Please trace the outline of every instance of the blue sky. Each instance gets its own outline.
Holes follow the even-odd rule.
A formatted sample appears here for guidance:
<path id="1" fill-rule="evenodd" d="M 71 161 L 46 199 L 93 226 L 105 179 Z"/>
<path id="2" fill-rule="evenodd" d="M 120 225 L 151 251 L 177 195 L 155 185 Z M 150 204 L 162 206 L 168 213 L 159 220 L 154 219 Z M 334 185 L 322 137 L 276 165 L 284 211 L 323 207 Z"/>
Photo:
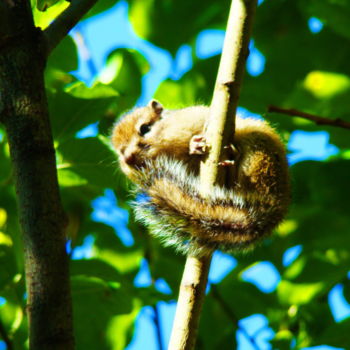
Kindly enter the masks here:
<path id="1" fill-rule="evenodd" d="M 152 97 L 159 83 L 166 78 L 178 79 L 192 67 L 192 48 L 185 44 L 180 47 L 175 57 L 171 56 L 169 52 L 153 45 L 137 37 L 127 19 L 127 5 L 126 1 L 120 1 L 115 7 L 108 12 L 87 20 L 79 25 L 71 32 L 73 39 L 78 30 L 84 36 L 86 46 L 91 55 L 90 63 L 80 59 L 79 66 L 76 76 L 89 83 L 93 82 L 94 74 L 101 70 L 110 51 L 122 47 L 133 48 L 141 52 L 150 63 L 151 69 L 143 78 L 143 90 L 137 104 L 141 105 L 147 103 Z M 305 159 L 322 160 L 337 152 L 337 148 L 329 143 L 328 133 L 321 131 L 313 133 L 298 131 L 292 134 L 288 146 L 290 153 L 289 159 L 290 165 Z M 133 239 L 131 233 L 126 229 L 127 213 L 117 208 L 117 200 L 114 196 L 113 191 L 107 190 L 104 196 L 95 200 L 93 204 L 94 208 L 93 219 L 107 223 L 115 228 L 118 235 L 125 245 L 133 245 Z M 244 319 L 240 320 L 239 325 L 242 330 L 237 332 L 238 350 L 247 350 L 254 349 L 246 335 L 253 336 L 261 350 L 270 349 L 268 342 L 274 335 L 265 316 L 256 314 Z M 158 350 L 153 320 L 153 309 L 145 306 L 138 317 L 134 338 L 126 350 Z M 254 284 L 266 294 L 274 291 L 281 277 L 272 263 L 267 261 L 257 264 L 244 272 L 243 277 L 246 281 Z M 223 41 L 224 32 L 219 30 L 205 30 L 199 33 L 196 43 L 195 54 L 200 58 L 206 58 L 220 53 Z M 236 261 L 233 257 L 216 251 L 214 256 L 209 276 L 209 283 L 218 283 L 235 267 Z M 329 295 L 329 304 L 335 320 L 339 321 L 350 315 L 350 306 L 346 301 L 343 295 L 342 285 L 336 285 Z M 175 311 L 176 302 L 169 303 L 161 302 L 157 305 L 160 315 L 164 347 L 167 343 L 170 335 L 173 316 Z M 248 73 L 255 77 L 264 71 L 265 58 L 254 46 L 253 41 L 250 46 L 251 51 L 247 64 Z M 135 280 L 135 286 L 146 286 L 152 283 L 146 260 L 144 261 Z M 288 248 L 283 257 L 283 265 L 288 266 L 303 251 L 301 246 Z M 76 249 L 74 253 L 76 258 L 88 257 L 92 239 L 88 237 L 81 249 Z M 315 34 L 322 30 L 323 24 L 316 18 L 309 18 L 309 30 Z M 92 126 L 79 132 L 78 137 L 92 136 L 96 134 L 96 127 Z M 156 288 L 165 293 L 169 292 L 169 288 L 163 280 L 156 282 Z M 308 349 L 323 350 L 335 348 L 321 346 Z M 242 114 L 247 113 L 241 109 Z"/>

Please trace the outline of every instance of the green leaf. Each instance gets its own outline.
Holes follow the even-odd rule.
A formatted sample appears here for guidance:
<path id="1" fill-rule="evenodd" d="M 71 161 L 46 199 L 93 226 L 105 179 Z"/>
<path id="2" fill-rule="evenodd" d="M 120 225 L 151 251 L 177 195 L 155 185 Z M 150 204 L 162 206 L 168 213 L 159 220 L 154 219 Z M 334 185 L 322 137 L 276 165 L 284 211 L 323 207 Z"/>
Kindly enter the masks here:
<path id="1" fill-rule="evenodd" d="M 81 276 L 96 277 L 104 280 L 105 281 L 112 281 L 116 282 L 120 280 L 121 275 L 114 267 L 103 261 L 98 259 L 89 259 L 87 260 L 75 260 L 71 261 L 70 266 L 70 272 L 72 276 Z"/>
<path id="2" fill-rule="evenodd" d="M 57 148 L 57 152 L 61 155 L 57 166 L 59 170 L 68 170 L 78 175 L 74 180 L 85 179 L 90 186 L 95 186 L 105 188 L 114 188 L 118 186 L 114 162 L 115 156 L 108 146 L 99 138 L 94 138 L 79 139 L 71 139 L 61 143 Z M 73 185 L 72 181 L 69 185 Z"/>
<path id="3" fill-rule="evenodd" d="M 106 331 L 106 336 L 110 345 L 110 349 L 117 350 L 124 350 L 132 338 L 135 333 L 134 324 L 137 316 L 141 308 L 142 304 L 138 299 L 134 299 L 133 303 L 133 307 L 132 311 L 127 314 L 117 316 L 112 319 Z"/>
<path id="4" fill-rule="evenodd" d="M 350 25 L 348 20 L 350 15 L 350 4 L 346 1 L 340 0 L 328 0 L 322 1 L 312 0 L 305 3 L 298 1 L 302 7 L 307 10 L 310 15 L 316 17 L 322 21 L 326 25 L 330 27 L 337 33 L 349 39 L 350 39 Z"/>
<path id="5" fill-rule="evenodd" d="M 205 301 L 201 317 L 201 321 L 199 326 L 198 343 L 202 349 L 210 350 L 211 349 L 236 349 L 237 345 L 236 340 L 237 320 L 232 320 L 226 313 L 227 310 L 212 296 L 208 296 Z"/>
<path id="6" fill-rule="evenodd" d="M 286 280 L 282 280 L 279 284 L 277 288 L 277 293 L 280 300 L 282 304 L 299 305 L 306 304 L 310 302 L 323 291 L 325 287 L 325 283 L 321 281 L 312 283 L 294 283 Z"/>
<path id="7" fill-rule="evenodd" d="M 16 199 L 14 186 L 9 186 L 9 184 L 5 182 L 3 187 L 0 187 L 0 206 L 2 214 L 2 227 L 0 227 L 0 232 L 4 235 L 2 241 L 2 256 L 4 260 L 4 267 L 7 271 L 0 275 L 7 281 L 13 277 L 14 277 L 15 272 L 22 274 L 23 268 L 23 250 L 22 233 L 19 226 L 18 209 Z M 8 180 L 12 180 L 11 176 Z"/>
<path id="8" fill-rule="evenodd" d="M 24 343 L 27 338 L 26 334 L 27 329 L 25 313 L 23 310 L 23 305 L 17 301 L 19 300 L 17 292 L 19 292 L 14 286 L 10 289 L 9 287 L 6 291 L 1 291 L 0 294 L 5 300 L 5 302 L 0 308 L 0 317 L 2 325 L 7 335 L 14 340 L 14 345 L 20 349 L 24 349 Z"/>
<path id="9" fill-rule="evenodd" d="M 347 280 L 343 281 L 344 287 L 344 291 L 343 289 L 344 295 L 344 296 L 347 302 L 349 303 L 350 299 L 350 281 L 349 279 L 345 279 Z"/>
<path id="10" fill-rule="evenodd" d="M 140 264 L 144 254 L 142 247 L 137 246 L 127 247 L 123 245 L 112 227 L 99 223 L 95 223 L 89 226 L 93 228 L 92 233 L 95 237 L 94 249 L 93 252 L 95 257 L 102 260 L 116 268 L 121 274 L 130 274 L 132 280 L 138 271 Z M 135 232 L 135 235 L 139 233 Z"/>
<path id="11" fill-rule="evenodd" d="M 178 291 L 179 286 L 181 279 L 183 268 L 185 262 L 185 258 L 181 255 L 176 253 L 174 249 L 162 247 L 158 241 L 152 237 L 148 239 L 153 241 L 150 245 L 150 251 L 151 257 L 150 266 L 151 274 L 154 279 L 163 278 L 167 283 L 175 295 Z"/>
<path id="12" fill-rule="evenodd" d="M 13 253 L 13 243 L 11 237 L 0 230 L 0 290 L 4 288 L 7 285 L 14 281 L 17 276 L 20 276 L 20 272 L 17 269 L 17 265 L 15 257 Z"/>
<path id="13" fill-rule="evenodd" d="M 100 83 L 96 83 L 90 87 L 87 87 L 83 82 L 77 81 L 66 88 L 65 91 L 69 93 L 70 95 L 78 98 L 89 99 L 115 97 L 119 95 L 117 91 L 110 86 Z"/>
<path id="14" fill-rule="evenodd" d="M 350 191 L 347 185 L 350 174 L 350 168 L 347 160 L 338 160 L 331 162 L 324 163 L 316 162 L 305 162 L 297 164 L 292 168 L 292 176 L 294 180 L 294 203 L 291 213 L 298 222 L 298 228 L 292 236 L 295 244 L 302 243 L 307 249 L 324 251 L 329 250 L 334 250 L 334 254 L 341 256 L 345 254 L 346 258 L 349 254 L 346 250 L 350 243 L 350 233 L 348 217 L 348 199 L 350 195 Z"/>
<path id="15" fill-rule="evenodd" d="M 1 166 L 0 179 L 0 188 L 8 184 L 6 183 L 10 180 L 11 176 L 11 167 L 9 149 L 8 143 L 4 140 L 0 142 L 0 162 Z M 0 140 L 1 140 L 3 133 L 1 133 L 1 128 L 0 130 Z"/>
<path id="16" fill-rule="evenodd" d="M 119 113 L 132 107 L 136 102 L 141 93 L 141 78 L 149 69 L 149 63 L 139 52 L 129 49 L 118 49 L 111 52 L 108 56 L 106 64 L 103 70 L 98 76 L 97 81 L 109 86 L 119 93 L 120 97 L 117 101 L 117 109 Z"/>
<path id="17" fill-rule="evenodd" d="M 347 348 L 349 345 L 349 336 L 350 322 L 350 318 L 348 318 L 337 324 L 330 325 L 330 327 L 321 335 L 319 339 L 317 339 L 317 344 L 327 344 L 331 346 Z"/>
<path id="18" fill-rule="evenodd" d="M 69 2 L 64 0 L 35 0 L 31 1 L 34 20 L 36 26 L 42 28 L 40 29 L 45 29 L 57 16 L 69 6 Z"/>
<path id="19" fill-rule="evenodd" d="M 49 57 L 47 64 L 47 70 L 51 70 L 56 69 L 65 72 L 67 72 L 78 69 L 78 58 L 77 47 L 73 39 L 69 36 L 65 36 L 63 40 L 59 44 L 52 52 Z"/>
<path id="20" fill-rule="evenodd" d="M 282 330 L 277 333 L 276 333 L 274 338 L 271 342 L 271 345 L 275 348 L 279 349 L 280 350 L 290 350 L 291 348 L 291 343 L 293 339 L 293 334 L 288 330 Z"/>
<path id="21" fill-rule="evenodd" d="M 76 98 L 64 92 L 58 92 L 53 94 L 49 92 L 48 96 L 49 108 L 54 136 L 56 141 L 68 138 L 68 136 L 72 136 L 77 132 L 88 125 L 100 120 L 112 102 L 114 98 L 88 99 Z"/>
<path id="22" fill-rule="evenodd" d="M 218 57 L 205 60 L 198 60 L 195 64 L 192 70 L 187 73 L 179 80 L 175 81 L 168 79 L 161 83 L 155 95 L 155 98 L 161 101 L 168 108 L 178 108 L 182 106 L 186 106 L 198 104 L 209 104 L 212 96 L 212 90 L 215 81 L 218 64 Z"/>
<path id="23" fill-rule="evenodd" d="M 104 0 L 102 1 L 97 1 L 96 3 L 89 11 L 84 17 L 84 19 L 87 18 L 89 18 L 96 15 L 108 10 L 116 4 L 118 3 L 118 0 Z"/>
<path id="24" fill-rule="evenodd" d="M 61 0 L 37 0 L 37 7 L 39 11 L 45 11 L 52 6 L 59 2 Z"/>
<path id="25" fill-rule="evenodd" d="M 78 174 L 71 170 L 62 168 L 63 169 L 59 168 L 57 170 L 59 184 L 63 187 L 80 186 L 86 185 L 88 184 L 88 180 L 83 177 L 79 176 Z"/>
<path id="26" fill-rule="evenodd" d="M 77 70 L 78 66 L 78 56 L 76 44 L 70 36 L 66 36 L 59 44 L 50 54 L 46 65 L 45 76 L 45 82 L 46 88 L 53 90 L 60 89 L 74 80 L 74 77 L 68 72 L 72 71 Z"/>
<path id="27" fill-rule="evenodd" d="M 136 295 L 143 303 L 145 305 L 155 306 L 159 301 L 168 302 L 173 302 L 174 300 L 174 296 L 162 293 L 157 290 L 156 289 L 154 285 L 149 286 L 151 287 L 143 287 L 137 288 Z"/>
<path id="28" fill-rule="evenodd" d="M 234 270 L 235 273 L 231 274 L 220 283 L 216 290 L 217 294 L 216 298 L 224 301 L 224 305 L 228 308 L 227 312 L 234 314 L 237 320 L 257 313 L 266 314 L 276 307 L 277 307 L 277 301 L 275 297 L 271 295 L 265 294 L 260 291 L 254 286 L 249 283 L 238 280 L 236 274 L 238 271 Z"/>
<path id="29" fill-rule="evenodd" d="M 76 338 L 77 349 L 88 349 L 92 348 L 107 349 L 112 349 L 111 342 L 107 336 L 108 328 L 118 315 L 129 315 L 133 310 L 131 294 L 114 283 L 107 283 L 100 279 L 94 277 L 78 276 L 72 277 L 72 293 L 75 317 L 74 322 L 74 326 Z M 120 336 L 125 338 L 131 325 L 129 321 L 128 325 Z M 136 315 L 133 313 L 132 322 Z"/>
<path id="30" fill-rule="evenodd" d="M 176 2 L 170 1 L 148 0 L 130 0 L 129 17 L 134 29 L 139 36 L 152 42 L 155 44 L 168 50 L 174 55 L 179 46 L 185 43 L 193 42 L 195 37 L 199 31 L 205 28 L 216 27 L 220 26 L 222 28 L 227 19 L 227 15 L 229 10 L 229 1 L 213 2 L 209 0 L 200 1 L 194 0 L 190 2 L 180 1 Z"/>

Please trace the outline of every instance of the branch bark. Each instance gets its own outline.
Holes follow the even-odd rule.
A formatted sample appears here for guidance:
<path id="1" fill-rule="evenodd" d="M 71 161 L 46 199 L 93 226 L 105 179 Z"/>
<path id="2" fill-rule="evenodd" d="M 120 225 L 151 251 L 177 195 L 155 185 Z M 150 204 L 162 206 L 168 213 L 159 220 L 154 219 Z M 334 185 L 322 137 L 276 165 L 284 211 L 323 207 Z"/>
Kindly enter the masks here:
<path id="1" fill-rule="evenodd" d="M 342 127 L 340 128 L 350 129 L 350 122 L 345 121 L 339 118 L 333 119 L 332 119 L 311 114 L 294 109 L 287 109 L 271 105 L 268 108 L 268 112 L 272 112 L 291 116 L 295 116 L 303 118 L 314 122 L 318 125 L 328 125 L 336 127 Z"/>
<path id="2" fill-rule="evenodd" d="M 29 323 L 29 345 L 31 350 L 74 350 L 72 325 L 72 312 L 67 254 L 65 248 L 65 236 L 66 218 L 61 203 L 58 186 L 55 155 L 51 131 L 44 85 L 45 49 L 41 30 L 35 29 L 29 1 L 12 0 L 0 3 L 0 74 L 1 122 L 4 124 L 9 144 L 18 201 L 19 213 L 25 248 L 25 265 L 27 296 L 27 308 Z M 3 20 L 11 25 L 2 26 Z"/>
<path id="3" fill-rule="evenodd" d="M 205 291 L 208 279 L 208 275 L 211 259 L 211 254 L 201 257 L 196 257 L 188 256 L 187 258 L 183 275 L 181 282 L 178 300 L 174 322 L 170 340 L 168 350 L 190 350 L 194 349 L 199 321 L 201 311 L 205 295 Z"/>
<path id="4" fill-rule="evenodd" d="M 46 39 L 47 54 L 49 54 L 59 43 L 78 22 L 92 7 L 98 0 L 71 0 L 70 6 L 59 15 L 44 31 L 44 35 Z"/>
<path id="5" fill-rule="evenodd" d="M 256 0 L 233 0 L 231 7 L 220 64 L 213 96 L 210 108 L 211 110 L 205 134 L 207 142 L 210 148 L 210 152 L 208 156 L 201 165 L 201 175 L 202 195 L 204 196 L 209 193 L 216 182 L 218 173 L 218 163 L 223 154 L 223 146 L 233 142 L 235 126 L 235 116 L 240 94 L 240 88 L 243 78 L 245 70 L 245 63 L 249 53 L 249 42 L 252 30 L 252 26 L 257 2 Z"/>
<path id="6" fill-rule="evenodd" d="M 201 166 L 200 174 L 201 184 L 201 193 L 204 198 L 210 193 L 218 178 L 218 164 L 224 152 L 223 146 L 233 142 L 236 110 L 240 93 L 240 88 L 245 69 L 245 62 L 248 55 L 249 40 L 251 35 L 253 19 L 258 0 L 232 0 L 220 64 L 212 101 L 210 108 L 210 115 L 205 133 L 206 140 L 210 150 L 209 155 Z M 212 254 L 211 252 L 203 256 L 188 256 L 185 267 L 180 289 L 177 308 L 168 350 L 192 350 L 195 344 L 201 309 L 203 304 Z"/>

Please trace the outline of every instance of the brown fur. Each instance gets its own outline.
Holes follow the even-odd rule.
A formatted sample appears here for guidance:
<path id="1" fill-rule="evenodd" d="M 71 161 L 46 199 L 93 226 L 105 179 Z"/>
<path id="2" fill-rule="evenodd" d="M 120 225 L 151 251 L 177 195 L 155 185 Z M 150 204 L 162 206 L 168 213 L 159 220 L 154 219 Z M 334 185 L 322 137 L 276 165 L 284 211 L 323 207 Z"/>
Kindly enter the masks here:
<path id="1" fill-rule="evenodd" d="M 148 223 L 163 225 L 163 231 L 169 230 L 169 239 L 172 238 L 170 226 L 182 239 L 206 245 L 210 248 L 220 248 L 226 250 L 240 250 L 252 247 L 257 241 L 271 233 L 272 229 L 281 221 L 287 210 L 290 197 L 288 171 L 284 146 L 276 132 L 264 121 L 249 118 L 243 119 L 237 116 L 234 144 L 238 152 L 238 157 L 235 161 L 236 175 L 227 182 L 225 191 L 214 189 L 217 193 L 205 199 L 201 198 L 197 186 L 197 177 L 201 156 L 189 154 L 189 144 L 192 137 L 203 133 L 204 124 L 209 112 L 209 107 L 197 106 L 167 111 L 156 101 L 151 101 L 148 106 L 136 109 L 122 118 L 120 122 L 115 126 L 112 137 L 112 143 L 118 154 L 121 167 L 125 174 L 133 181 L 139 184 L 150 198 L 145 204 L 140 204 L 138 210 Z M 150 125 L 149 131 L 144 134 L 140 131 L 141 125 Z"/>

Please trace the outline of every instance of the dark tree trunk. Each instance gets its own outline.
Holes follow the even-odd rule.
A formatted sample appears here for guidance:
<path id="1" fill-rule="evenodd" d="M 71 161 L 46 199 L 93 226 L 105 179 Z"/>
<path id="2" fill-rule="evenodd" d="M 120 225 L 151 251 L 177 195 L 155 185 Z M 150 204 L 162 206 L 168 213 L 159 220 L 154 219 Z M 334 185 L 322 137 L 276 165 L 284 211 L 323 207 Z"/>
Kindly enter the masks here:
<path id="1" fill-rule="evenodd" d="M 46 56 L 42 32 L 34 27 L 29 1 L 20 0 L 2 0 L 0 6 L 0 120 L 4 125 L 7 133 L 14 172 L 20 219 L 25 247 L 25 267 L 28 298 L 28 307 L 30 350 L 72 350 L 74 346 L 72 327 L 72 316 L 67 254 L 65 250 L 65 239 L 66 218 L 61 204 L 56 171 L 54 150 L 44 86 L 44 71 Z"/>

